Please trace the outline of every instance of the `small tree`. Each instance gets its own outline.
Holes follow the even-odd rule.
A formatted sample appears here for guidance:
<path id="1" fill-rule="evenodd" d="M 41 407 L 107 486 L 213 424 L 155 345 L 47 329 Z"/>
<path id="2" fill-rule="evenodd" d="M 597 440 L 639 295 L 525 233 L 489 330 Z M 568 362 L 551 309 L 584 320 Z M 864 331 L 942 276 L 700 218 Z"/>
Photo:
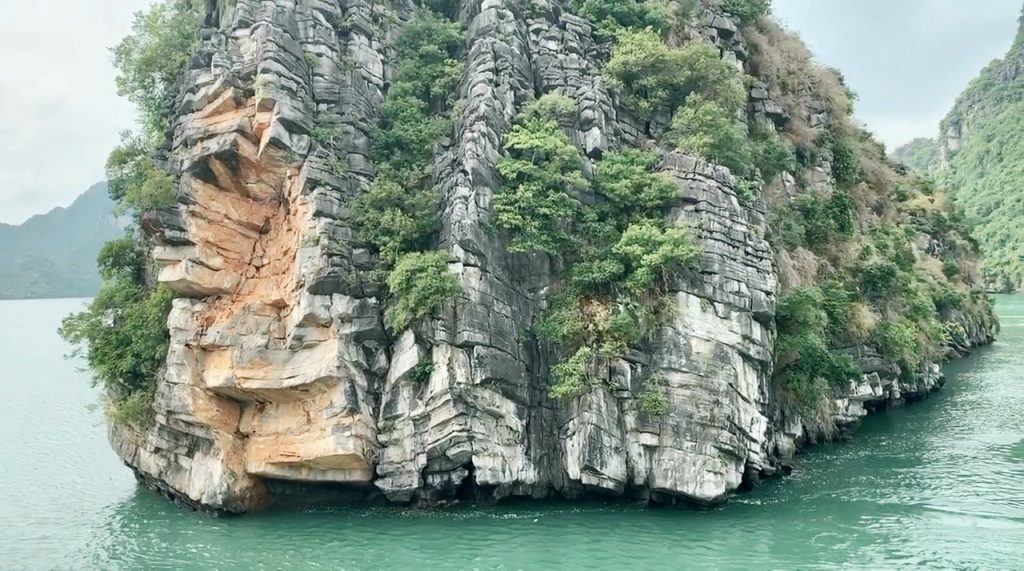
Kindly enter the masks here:
<path id="1" fill-rule="evenodd" d="M 651 28 L 642 30 L 626 29 L 619 33 L 613 46 L 611 56 L 604 70 L 604 74 L 612 88 L 621 94 L 626 104 L 641 116 L 648 118 L 660 113 L 670 117 L 689 94 L 696 93 L 726 109 L 738 109 L 745 97 L 740 72 L 722 59 L 718 49 L 700 42 L 688 43 L 677 49 L 669 48 Z"/>
<path id="2" fill-rule="evenodd" d="M 735 110 L 730 111 L 696 93 L 688 97 L 673 119 L 672 130 L 677 137 L 677 148 L 682 152 L 703 158 L 730 168 L 737 175 L 745 175 L 749 169 L 750 155 L 749 146 L 744 125 L 738 120 Z"/>
<path id="3" fill-rule="evenodd" d="M 752 23 L 764 16 L 770 11 L 771 4 L 771 0 L 723 0 L 722 7 L 725 11 L 739 18 L 742 23 L 747 24 Z"/>
<path id="4" fill-rule="evenodd" d="M 115 79 L 118 94 L 126 97 L 138 106 L 141 115 L 143 130 L 149 140 L 162 138 L 166 126 L 170 100 L 173 96 L 172 88 L 179 77 L 198 40 L 200 17 L 189 0 L 161 0 L 145 12 L 141 11 L 135 13 L 131 33 L 112 48 L 115 68 L 117 72 Z"/>

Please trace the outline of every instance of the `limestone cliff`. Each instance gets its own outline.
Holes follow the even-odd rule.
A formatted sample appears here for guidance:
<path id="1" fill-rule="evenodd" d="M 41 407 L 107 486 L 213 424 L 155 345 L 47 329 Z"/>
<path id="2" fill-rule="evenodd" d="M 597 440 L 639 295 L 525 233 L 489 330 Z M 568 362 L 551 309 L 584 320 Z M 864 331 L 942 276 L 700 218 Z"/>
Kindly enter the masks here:
<path id="1" fill-rule="evenodd" d="M 154 424 L 141 429 L 112 423 L 109 434 L 117 451 L 147 484 L 195 508 L 240 512 L 322 484 L 355 498 L 434 504 L 447 501 L 608 494 L 666 502 L 714 502 L 783 468 L 798 446 L 822 431 L 786 409 L 773 382 L 776 299 L 781 290 L 779 265 L 792 265 L 790 253 L 769 241 L 775 231 L 763 200 L 742 200 L 730 170 L 674 152 L 663 151 L 659 171 L 678 187 L 670 220 L 691 230 L 702 251 L 698 269 L 682 272 L 668 287 L 673 314 L 650 343 L 605 366 L 609 386 L 565 402 L 548 396 L 553 349 L 532 334 L 558 273 L 557 263 L 543 254 L 512 254 L 488 225 L 503 137 L 524 102 L 555 91 L 572 98 L 579 113 L 565 131 L 591 160 L 614 148 L 645 145 L 662 126 L 637 120 L 610 90 L 599 68 L 607 48 L 595 39 L 594 26 L 557 2 L 496 0 L 459 3 L 453 17 L 464 25 L 465 68 L 459 79 L 453 134 L 435 147 L 434 179 L 441 194 L 441 230 L 437 238 L 462 292 L 436 316 L 399 333 L 385 329 L 374 254 L 353 229 L 349 205 L 375 177 L 370 137 L 393 74 L 395 39 L 416 8 L 412 3 L 363 0 L 211 1 L 200 42 L 178 86 L 166 162 L 179 184 L 177 205 L 142 217 L 157 280 L 178 294 L 169 318 L 170 348 L 156 394 Z M 936 364 L 907 375 L 864 345 L 850 345 L 867 374 L 837 395 L 831 421 L 849 427 L 867 410 L 925 394 L 941 382 Z M 738 19 L 710 4 L 699 9 L 680 37 L 717 46 L 725 59 L 743 68 L 750 52 Z M 752 122 L 783 125 L 791 115 L 768 79 L 751 89 L 747 114 Z M 652 370 L 664 376 L 668 413 L 656 417 L 639 411 L 635 402 Z M 962 351 L 991 339 L 990 327 L 963 313 Z M 828 112 L 810 100 L 793 101 L 808 129 L 824 129 Z M 832 188 L 826 156 L 808 184 Z M 766 199 L 784 200 L 795 180 L 789 175 Z M 318 124 L 337 125 L 336 137 L 316 138 Z M 921 257 L 938 247 L 923 233 Z M 429 379 L 415 374 L 430 362 Z"/>
<path id="2" fill-rule="evenodd" d="M 1021 214 L 1019 189 L 1022 178 L 1019 157 L 1023 149 L 1020 134 L 1022 104 L 1021 89 L 1024 84 L 1024 15 L 1012 48 L 1000 59 L 994 60 L 977 75 L 959 96 L 953 108 L 940 124 L 938 142 L 941 158 L 937 173 L 939 178 L 956 190 L 955 197 L 973 228 L 973 234 L 985 250 L 984 270 L 987 287 L 993 291 L 1009 292 L 1019 290 L 1024 284 L 1024 233 L 1017 222 Z"/>

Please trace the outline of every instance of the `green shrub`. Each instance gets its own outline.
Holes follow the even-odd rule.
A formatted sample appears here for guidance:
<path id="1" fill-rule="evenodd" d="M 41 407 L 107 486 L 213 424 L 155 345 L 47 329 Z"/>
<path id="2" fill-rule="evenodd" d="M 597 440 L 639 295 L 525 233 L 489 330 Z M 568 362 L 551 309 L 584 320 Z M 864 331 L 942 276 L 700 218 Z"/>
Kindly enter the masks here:
<path id="1" fill-rule="evenodd" d="M 653 30 L 648 28 L 643 30 L 625 29 L 618 34 L 604 72 L 610 86 L 621 95 L 626 105 L 642 117 L 650 118 L 659 113 L 670 117 L 691 93 L 696 93 L 724 109 L 738 109 L 745 100 L 746 94 L 741 81 L 739 71 L 721 58 L 717 49 L 700 42 L 688 43 L 679 48 L 672 48 L 665 44 Z"/>
<path id="2" fill-rule="evenodd" d="M 393 96 L 400 98 L 409 97 L 428 103 L 432 112 L 439 113 L 446 109 L 457 92 L 456 87 L 461 76 L 464 63 L 457 57 L 464 41 L 462 28 L 458 23 L 447 19 L 429 10 L 420 10 L 402 29 L 396 47 L 398 57 L 389 98 Z"/>
<path id="3" fill-rule="evenodd" d="M 836 233 L 842 236 L 848 236 L 852 235 L 854 230 L 853 221 L 854 204 L 851 195 L 845 190 L 841 189 L 837 189 L 831 195 L 826 207 L 828 216 L 834 225 Z"/>
<path id="4" fill-rule="evenodd" d="M 792 144 L 778 135 L 773 129 L 754 129 L 751 135 L 751 149 L 750 153 L 753 168 L 758 170 L 763 181 L 767 184 L 773 181 L 784 172 L 796 170 L 796 158 Z"/>
<path id="5" fill-rule="evenodd" d="M 884 297 L 896 286 L 901 277 L 902 273 L 895 263 L 887 259 L 883 259 L 861 265 L 858 271 L 861 292 L 866 298 L 875 299 Z"/>
<path id="6" fill-rule="evenodd" d="M 941 314 L 957 309 L 963 308 L 968 302 L 966 296 L 951 287 L 947 284 L 943 284 L 931 290 L 932 300 L 937 312 Z"/>
<path id="7" fill-rule="evenodd" d="M 334 147 L 340 140 L 342 136 L 342 126 L 339 117 L 325 113 L 317 113 L 313 126 L 310 132 L 310 137 L 321 146 L 330 149 Z"/>
<path id="8" fill-rule="evenodd" d="M 832 156 L 832 170 L 833 176 L 840 187 L 848 187 L 856 184 L 862 180 L 862 175 L 857 156 L 853 147 L 847 140 L 840 136 L 833 134 L 829 139 Z"/>
<path id="9" fill-rule="evenodd" d="M 149 425 L 154 418 L 153 401 L 155 397 L 155 385 L 128 394 L 120 398 L 111 400 L 108 413 L 112 422 L 121 425 L 128 425 L 138 428 L 143 428 Z"/>
<path id="10" fill-rule="evenodd" d="M 633 294 L 639 296 L 655 287 L 667 283 L 674 268 L 693 267 L 699 258 L 700 250 L 690 242 L 688 234 L 682 228 L 665 228 L 653 222 L 644 221 L 630 225 L 612 250 L 626 269 L 624 284 Z"/>
<path id="11" fill-rule="evenodd" d="M 131 33 L 120 41 L 112 50 L 116 73 L 115 80 L 118 93 L 137 105 L 147 143 L 154 145 L 162 141 L 174 94 L 172 90 L 199 40 L 200 15 L 187 0 L 161 0 L 145 11 L 135 12 Z"/>
<path id="12" fill-rule="evenodd" d="M 840 386 L 848 381 L 859 377 L 861 373 L 852 358 L 846 355 L 835 354 L 830 351 L 828 341 L 829 332 L 837 329 L 842 325 L 838 321 L 848 314 L 848 296 L 838 284 L 830 283 L 825 294 L 818 287 L 800 287 L 779 299 L 776 314 L 778 334 L 775 348 L 776 378 L 794 400 L 797 411 L 805 420 L 812 420 L 819 416 L 817 412 L 829 402 L 830 387 Z"/>
<path id="13" fill-rule="evenodd" d="M 552 100 L 545 97 L 527 107 L 521 118 L 506 136 L 505 145 L 508 155 L 500 160 L 497 167 L 505 183 L 504 189 L 496 195 L 492 207 L 492 221 L 499 228 L 511 234 L 509 250 L 513 252 L 543 251 L 550 253 L 557 253 L 571 243 L 573 227 L 579 217 L 579 202 L 576 195 L 588 186 L 582 174 L 582 155 L 551 115 Z"/>
<path id="14" fill-rule="evenodd" d="M 800 287 L 779 299 L 777 306 L 775 319 L 779 332 L 823 331 L 828 323 L 828 316 L 824 310 L 824 298 L 819 288 L 813 287 Z"/>
<path id="15" fill-rule="evenodd" d="M 683 153 L 694 155 L 730 168 L 737 175 L 744 175 L 749 171 L 750 153 L 745 126 L 739 120 L 734 109 L 727 109 L 712 101 L 707 100 L 698 94 L 688 96 L 673 118 L 672 131 L 677 136 L 676 147 Z"/>
<path id="16" fill-rule="evenodd" d="M 882 356 L 889 360 L 905 365 L 915 366 L 921 361 L 924 348 L 918 338 L 918 330 L 916 325 L 910 321 L 903 319 L 893 321 L 885 321 L 878 324 L 871 336 L 871 342 L 879 351 Z"/>
<path id="17" fill-rule="evenodd" d="M 590 369 L 594 359 L 594 351 L 589 347 L 584 346 L 576 350 L 571 357 L 553 366 L 551 373 L 553 383 L 549 391 L 549 396 L 554 399 L 561 399 L 580 396 L 600 383 L 591 376 Z"/>
<path id="18" fill-rule="evenodd" d="M 840 282 L 836 280 L 828 280 L 821 283 L 820 288 L 822 299 L 821 307 L 827 318 L 827 331 L 829 339 L 838 340 L 848 332 L 851 320 L 851 304 L 854 300 L 854 294 L 850 291 Z"/>
<path id="19" fill-rule="evenodd" d="M 577 106 L 573 99 L 559 93 L 552 92 L 543 95 L 524 106 L 517 118 L 522 121 L 533 120 L 553 120 L 559 123 L 570 123 L 576 118 Z"/>
<path id="20" fill-rule="evenodd" d="M 427 382 L 432 374 L 434 369 L 434 364 L 432 359 L 428 357 L 416 365 L 410 370 L 409 379 L 416 384 L 421 384 Z"/>
<path id="21" fill-rule="evenodd" d="M 385 313 L 385 319 L 390 329 L 397 332 L 405 329 L 415 321 L 429 317 L 439 310 L 442 304 L 456 295 L 460 290 L 456 276 L 447 270 L 447 255 L 442 252 L 413 252 L 405 254 L 398 260 L 387 278 L 387 285 L 392 297 L 390 304 Z"/>
<path id="22" fill-rule="evenodd" d="M 174 205 L 177 198 L 173 179 L 169 173 L 157 167 L 152 157 L 153 149 L 139 137 L 127 132 L 121 132 L 122 143 L 109 154 L 106 165 L 106 172 L 108 180 L 108 191 L 112 199 L 118 203 L 119 212 L 130 211 L 136 213 Z"/>
<path id="23" fill-rule="evenodd" d="M 360 238 L 373 245 L 379 256 L 379 262 L 383 268 L 391 268 L 402 253 L 429 248 L 431 239 L 439 229 L 439 197 L 434 192 L 410 191 L 388 176 L 380 176 L 356 201 L 352 213 Z"/>
<path id="24" fill-rule="evenodd" d="M 142 282 L 144 256 L 138 249 L 134 237 L 128 236 L 104 245 L 98 258 L 103 280 L 102 288 L 85 311 L 65 317 L 58 333 L 69 343 L 76 346 L 74 354 L 84 353 L 87 362 L 95 377 L 95 381 L 103 386 L 116 405 L 152 389 L 166 357 L 169 338 L 166 323 L 173 296 L 169 289 L 162 286 L 150 291 Z"/>
<path id="25" fill-rule="evenodd" d="M 622 28 L 650 28 L 660 31 L 666 20 L 667 15 L 666 11 L 667 3 L 648 1 L 626 0 L 573 0 L 570 4 L 575 13 L 597 24 L 598 35 L 603 38 L 611 38 Z"/>
<path id="26" fill-rule="evenodd" d="M 653 375 L 644 384 L 644 390 L 637 396 L 637 407 L 639 411 L 653 417 L 664 416 L 668 411 L 668 400 L 665 387 L 665 379 L 659 375 Z"/>
<path id="27" fill-rule="evenodd" d="M 814 194 L 806 194 L 796 198 L 792 206 L 782 217 L 783 241 L 790 247 L 805 245 L 816 250 L 824 249 L 838 241 L 840 237 L 852 235 L 854 230 L 853 223 L 853 204 L 849 194 L 841 190 L 836 190 L 827 198 Z"/>
<path id="28" fill-rule="evenodd" d="M 543 316 L 536 329 L 539 336 L 561 345 L 575 346 L 581 344 L 586 326 L 580 311 L 581 298 L 573 292 L 559 292 L 550 299 L 550 308 Z"/>
<path id="29" fill-rule="evenodd" d="M 675 184 L 654 171 L 661 159 L 654 153 L 638 149 L 607 152 L 595 166 L 595 174 L 592 182 L 594 190 L 607 200 L 608 210 L 601 215 L 621 226 L 628 220 L 638 217 L 656 217 L 679 192 Z"/>

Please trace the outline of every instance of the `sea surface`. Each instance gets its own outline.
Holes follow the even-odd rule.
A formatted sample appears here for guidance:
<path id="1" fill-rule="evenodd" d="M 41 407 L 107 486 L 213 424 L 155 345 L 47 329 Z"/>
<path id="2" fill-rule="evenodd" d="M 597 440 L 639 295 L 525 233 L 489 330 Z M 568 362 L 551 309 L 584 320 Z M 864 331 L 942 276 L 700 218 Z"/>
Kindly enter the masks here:
<path id="1" fill-rule="evenodd" d="M 997 306 L 1004 327 L 997 343 L 947 367 L 948 385 L 929 400 L 868 418 L 854 441 L 822 446 L 798 458 L 793 475 L 770 481 L 714 510 L 654 509 L 622 504 L 521 504 L 488 508 L 464 507 L 442 510 L 383 508 L 281 509 L 240 517 L 220 518 L 184 511 L 139 486 L 107 446 L 98 395 L 78 361 L 62 358 L 70 350 L 54 332 L 62 316 L 83 306 L 84 300 L 0 301 L 0 569 L 271 569 L 286 568 L 361 569 L 496 569 L 895 568 L 1024 569 L 1024 295 L 998 297 Z"/>

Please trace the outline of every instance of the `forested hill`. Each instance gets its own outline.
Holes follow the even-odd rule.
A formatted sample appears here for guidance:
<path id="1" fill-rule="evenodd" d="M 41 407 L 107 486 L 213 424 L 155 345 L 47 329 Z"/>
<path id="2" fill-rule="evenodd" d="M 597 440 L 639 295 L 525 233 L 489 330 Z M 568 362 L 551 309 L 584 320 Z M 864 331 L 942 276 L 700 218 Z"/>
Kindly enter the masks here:
<path id="1" fill-rule="evenodd" d="M 914 138 L 908 143 L 894 150 L 891 155 L 893 159 L 920 172 L 928 172 L 938 168 L 940 164 L 940 150 L 937 141 L 933 138 L 922 138 Z"/>
<path id="2" fill-rule="evenodd" d="M 123 231 L 112 212 L 113 204 L 108 196 L 106 183 L 96 183 L 67 207 L 56 208 L 45 214 L 34 216 L 19 226 L 0 224 L 0 299 L 67 297 L 92 296 L 99 290 L 99 276 L 96 267 L 96 256 L 105 242 L 121 235 Z"/>
<path id="3" fill-rule="evenodd" d="M 938 140 L 918 139 L 895 151 L 892 156 L 913 168 L 932 172 L 937 182 L 954 193 L 957 206 L 962 210 L 975 238 L 980 244 L 984 255 L 983 274 L 988 288 L 1005 291 L 1020 289 L 1024 278 L 1024 196 L 1024 34 L 1019 30 L 1017 37 L 1005 57 L 993 61 L 972 81 L 958 98 L 953 108 L 941 123 Z"/>

